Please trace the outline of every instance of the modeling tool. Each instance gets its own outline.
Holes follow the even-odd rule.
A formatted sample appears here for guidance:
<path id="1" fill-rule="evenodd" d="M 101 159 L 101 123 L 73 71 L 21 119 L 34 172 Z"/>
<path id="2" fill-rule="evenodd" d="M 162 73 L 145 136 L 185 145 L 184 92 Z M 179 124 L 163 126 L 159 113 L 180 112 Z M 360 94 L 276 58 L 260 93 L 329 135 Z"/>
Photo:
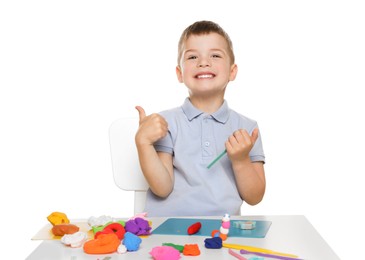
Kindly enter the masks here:
<path id="1" fill-rule="evenodd" d="M 217 156 L 207 167 L 209 169 L 222 157 L 227 153 L 227 152 L 226 148 L 222 153 Z"/>
<path id="2" fill-rule="evenodd" d="M 294 258 L 298 258 L 298 256 L 290 254 L 283 253 L 277 252 L 267 249 L 255 247 L 242 245 L 238 244 L 229 244 L 223 243 L 223 247 L 228 248 L 240 250 L 245 250 L 258 253 L 272 254 L 273 255 L 281 256 Z"/>
<path id="3" fill-rule="evenodd" d="M 235 257 L 240 260 L 246 260 L 248 259 L 244 257 L 233 251 L 232 249 L 228 249 L 229 254 Z"/>
<path id="4" fill-rule="evenodd" d="M 251 254 L 263 257 L 267 257 L 282 260 L 301 260 L 298 258 L 294 257 L 281 256 L 273 254 L 264 253 L 254 252 L 246 250 L 241 249 L 240 252 L 242 254 Z"/>

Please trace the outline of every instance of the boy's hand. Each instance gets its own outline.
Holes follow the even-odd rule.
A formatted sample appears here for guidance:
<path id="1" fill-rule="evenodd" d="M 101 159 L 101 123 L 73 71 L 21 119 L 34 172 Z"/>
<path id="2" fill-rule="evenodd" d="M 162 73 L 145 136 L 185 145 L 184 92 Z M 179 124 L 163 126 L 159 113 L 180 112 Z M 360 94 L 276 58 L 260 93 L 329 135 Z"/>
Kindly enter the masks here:
<path id="1" fill-rule="evenodd" d="M 249 134 L 246 130 L 242 129 L 235 131 L 228 139 L 225 144 L 226 146 L 227 153 L 231 161 L 239 161 L 249 159 L 249 153 L 254 145 L 258 137 L 258 128 L 255 128 L 252 133 L 252 135 L 249 135 Z"/>
<path id="2" fill-rule="evenodd" d="M 161 115 L 154 113 L 150 115 L 146 116 L 146 114 L 143 108 L 139 106 L 135 106 L 139 113 L 139 127 L 135 137 L 136 143 L 138 145 L 142 145 L 146 144 L 151 145 L 158 140 L 162 138 L 167 135 L 168 129 L 168 125 L 165 119 Z"/>

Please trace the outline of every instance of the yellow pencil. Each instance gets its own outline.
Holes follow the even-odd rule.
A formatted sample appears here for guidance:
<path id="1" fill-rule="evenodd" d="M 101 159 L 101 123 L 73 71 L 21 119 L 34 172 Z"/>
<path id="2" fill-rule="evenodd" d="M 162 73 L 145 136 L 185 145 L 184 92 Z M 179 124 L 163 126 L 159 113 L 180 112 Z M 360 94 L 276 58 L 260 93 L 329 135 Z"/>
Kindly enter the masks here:
<path id="1" fill-rule="evenodd" d="M 298 256 L 290 254 L 283 253 L 277 252 L 267 249 L 255 247 L 243 245 L 237 244 L 229 244 L 223 243 L 223 247 L 228 248 L 239 250 L 241 250 L 241 249 L 253 252 L 270 254 L 275 255 L 281 256 L 294 258 L 298 258 Z"/>

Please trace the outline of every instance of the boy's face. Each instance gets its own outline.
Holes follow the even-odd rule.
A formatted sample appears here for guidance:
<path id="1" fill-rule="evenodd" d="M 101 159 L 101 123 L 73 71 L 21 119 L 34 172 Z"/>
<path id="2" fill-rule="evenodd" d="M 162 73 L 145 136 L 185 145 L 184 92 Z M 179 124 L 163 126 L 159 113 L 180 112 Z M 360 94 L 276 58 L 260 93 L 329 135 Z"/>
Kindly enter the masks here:
<path id="1" fill-rule="evenodd" d="M 176 71 L 179 82 L 184 83 L 192 94 L 205 94 L 223 93 L 229 81 L 234 80 L 237 72 L 237 66 L 231 62 L 228 52 L 228 46 L 224 38 L 220 35 L 216 33 L 209 33 L 211 34 L 193 35 L 188 38 L 183 47 L 181 60 L 179 65 L 177 66 Z"/>

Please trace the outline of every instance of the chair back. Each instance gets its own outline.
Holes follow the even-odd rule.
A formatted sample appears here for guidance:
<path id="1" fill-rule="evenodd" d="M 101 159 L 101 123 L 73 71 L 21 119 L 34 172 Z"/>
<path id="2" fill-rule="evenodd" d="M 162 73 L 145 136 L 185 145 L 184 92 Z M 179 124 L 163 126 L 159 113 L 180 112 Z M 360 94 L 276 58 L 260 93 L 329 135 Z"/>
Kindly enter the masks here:
<path id="1" fill-rule="evenodd" d="M 140 167 L 137 151 L 135 144 L 135 134 L 138 128 L 139 122 L 139 118 L 120 118 L 112 123 L 109 129 L 109 135 L 111 154 L 113 175 L 115 184 L 123 190 L 130 191 L 134 191 L 134 214 L 142 213 L 144 209 L 146 197 L 146 192 L 148 188 L 148 185 L 144 177 Z"/>

